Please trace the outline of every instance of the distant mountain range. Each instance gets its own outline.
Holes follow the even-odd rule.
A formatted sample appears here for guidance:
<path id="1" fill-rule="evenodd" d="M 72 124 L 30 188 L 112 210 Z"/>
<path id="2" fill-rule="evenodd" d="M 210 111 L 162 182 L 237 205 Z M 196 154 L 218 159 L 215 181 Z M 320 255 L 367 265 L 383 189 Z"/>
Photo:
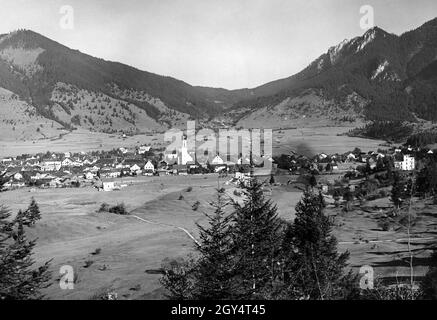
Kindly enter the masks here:
<path id="1" fill-rule="evenodd" d="M 301 72 L 288 78 L 277 80 L 252 89 L 231 90 L 192 86 L 180 80 L 139 70 L 121 63 L 105 61 L 68 48 L 37 33 L 24 29 L 0 36 L 0 96 L 0 109 L 5 105 L 20 105 L 16 115 L 8 111 L 0 124 L 2 132 L 16 130 L 15 136 L 21 137 L 16 128 L 25 113 L 27 118 L 34 116 L 51 124 L 51 128 L 77 128 L 105 132 L 139 133 L 185 125 L 186 119 L 219 119 L 239 126 L 266 127 L 288 127 L 305 122 L 310 124 L 325 121 L 336 123 L 378 119 L 389 120 L 437 120 L 437 17 L 416 29 L 398 36 L 376 27 L 351 40 L 346 40 L 328 50 Z M 42 125 L 38 133 L 44 136 L 47 125 Z M 25 131 L 26 125 L 21 121 L 21 130 Z"/>

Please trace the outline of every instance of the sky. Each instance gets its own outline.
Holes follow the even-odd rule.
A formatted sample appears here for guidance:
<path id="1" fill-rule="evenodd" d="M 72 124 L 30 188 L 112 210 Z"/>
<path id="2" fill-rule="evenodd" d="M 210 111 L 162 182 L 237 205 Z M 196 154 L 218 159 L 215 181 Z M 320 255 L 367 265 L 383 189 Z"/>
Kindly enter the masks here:
<path id="1" fill-rule="evenodd" d="M 361 28 L 360 21 L 363 15 L 359 9 L 365 5 L 371 5 L 374 11 L 374 24 L 391 33 L 399 34 L 418 27 L 427 21 L 437 17 L 437 0 L 212 0 L 12 0 L 0 0 L 0 34 L 23 28 L 32 30 L 74 49 L 106 60 L 122 62 L 142 70 L 173 77 L 195 85 L 232 89 L 243 88 L 252 88 L 270 81 L 290 76 L 300 71 L 331 47 L 344 40 L 363 34 L 366 30 Z M 65 12 L 60 9 L 65 6 L 69 6 Z"/>

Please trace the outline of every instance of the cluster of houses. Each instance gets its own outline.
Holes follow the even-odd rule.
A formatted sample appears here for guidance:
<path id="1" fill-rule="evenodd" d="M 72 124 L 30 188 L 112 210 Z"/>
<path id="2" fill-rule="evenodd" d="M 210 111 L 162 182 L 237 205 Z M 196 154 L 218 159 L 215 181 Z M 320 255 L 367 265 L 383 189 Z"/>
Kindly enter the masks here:
<path id="1" fill-rule="evenodd" d="M 176 152 L 162 154 L 159 150 L 152 150 L 150 146 L 140 146 L 132 149 L 128 149 L 123 147 L 109 151 L 98 151 L 86 153 L 45 153 L 34 155 L 24 155 L 13 158 L 5 158 L 0 160 L 0 176 L 4 182 L 3 188 L 11 189 L 28 186 L 49 187 L 75 187 L 85 185 L 95 185 L 96 181 L 100 181 L 129 176 L 148 176 L 168 174 L 181 175 L 216 172 L 214 173 L 233 174 L 235 179 L 244 180 L 254 173 L 254 166 L 259 168 L 266 167 L 266 176 L 278 167 L 297 174 L 311 172 L 316 173 L 324 171 L 337 171 L 340 163 L 351 162 L 368 166 L 373 169 L 386 157 L 391 159 L 396 169 L 406 171 L 415 170 L 417 163 L 417 156 L 433 156 L 434 152 L 430 150 L 406 148 L 401 149 L 393 148 L 388 150 L 373 152 L 363 152 L 357 148 L 351 152 L 330 155 L 321 153 L 311 158 L 296 154 L 282 155 L 274 159 L 270 156 L 261 156 L 256 162 L 262 165 L 256 166 L 252 157 L 241 155 L 233 161 L 228 157 L 218 154 L 206 161 L 198 161 L 195 154 L 187 149 L 186 140 L 183 140 L 182 147 Z M 261 170 L 255 170 L 260 175 Z"/>
<path id="2" fill-rule="evenodd" d="M 355 167 L 362 165 L 369 166 L 372 170 L 385 161 L 392 161 L 394 168 L 403 171 L 413 171 L 417 166 L 417 158 L 419 154 L 422 158 L 425 156 L 434 156 L 434 151 L 427 149 L 414 149 L 409 147 L 407 148 L 392 148 L 388 150 L 381 150 L 377 151 L 363 152 L 358 148 L 353 151 L 342 154 L 334 154 L 330 155 L 321 153 L 313 157 L 307 157 L 303 155 L 299 155 L 292 152 L 288 155 L 283 155 L 275 158 L 278 162 L 279 168 L 288 170 L 297 174 L 306 172 L 319 173 L 326 171 L 334 172 L 338 170 L 341 163 L 349 163 Z"/>
<path id="3" fill-rule="evenodd" d="M 242 157 L 235 162 L 226 161 L 219 155 L 214 156 L 211 161 L 200 162 L 186 150 L 186 144 L 183 144 L 181 149 L 175 154 L 169 154 L 157 153 L 161 150 L 153 150 L 148 146 L 141 146 L 134 149 L 129 149 L 122 147 L 116 150 L 73 154 L 69 152 L 61 153 L 48 153 L 33 155 L 24 155 L 13 158 L 5 158 L 0 161 L 0 176 L 8 181 L 3 184 L 3 188 L 12 189 L 28 186 L 45 187 L 75 187 L 87 185 L 103 186 L 101 181 L 128 176 L 150 176 L 167 174 L 180 175 L 207 173 L 220 173 L 227 174 L 237 172 L 245 175 L 249 174 L 250 161 L 248 157 Z M 270 157 L 267 161 L 274 161 Z"/>
<path id="4" fill-rule="evenodd" d="M 133 152 L 127 152 L 127 149 L 121 148 L 115 152 L 102 152 L 99 154 L 89 154 L 85 153 L 71 154 L 70 152 L 60 153 L 49 153 L 30 156 L 25 155 L 13 158 L 5 158 L 0 161 L 0 176 L 7 182 L 3 184 L 3 188 L 13 189 L 27 186 L 50 187 L 76 187 L 80 185 L 93 184 L 97 179 L 108 178 L 115 178 L 123 176 L 136 175 L 154 175 L 156 172 L 156 162 L 155 157 L 150 154 L 148 158 L 144 156 L 145 150 L 150 153 L 150 148 L 140 147 Z"/>

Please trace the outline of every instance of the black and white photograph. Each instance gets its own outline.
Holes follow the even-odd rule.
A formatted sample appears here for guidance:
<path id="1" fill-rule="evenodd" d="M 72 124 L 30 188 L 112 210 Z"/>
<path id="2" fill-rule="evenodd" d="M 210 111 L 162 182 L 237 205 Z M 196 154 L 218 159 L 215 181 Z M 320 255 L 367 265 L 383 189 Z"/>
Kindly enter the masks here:
<path id="1" fill-rule="evenodd" d="M 154 319 L 206 319 L 233 316 L 239 318 L 262 319 L 275 311 L 272 302 L 286 309 L 301 301 L 437 300 L 437 0 L 90 0 L 0 0 L 0 309 L 7 300 L 141 300 L 159 313 Z"/>

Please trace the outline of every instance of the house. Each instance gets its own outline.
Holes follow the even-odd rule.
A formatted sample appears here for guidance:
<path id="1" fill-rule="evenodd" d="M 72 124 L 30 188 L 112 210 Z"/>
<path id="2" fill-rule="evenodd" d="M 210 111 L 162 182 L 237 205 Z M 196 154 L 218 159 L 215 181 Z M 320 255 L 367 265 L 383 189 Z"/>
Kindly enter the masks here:
<path id="1" fill-rule="evenodd" d="M 112 178 L 117 178 L 121 176 L 121 172 L 118 170 L 111 170 L 107 173 L 107 177 Z"/>
<path id="2" fill-rule="evenodd" d="M 404 171 L 410 171 L 415 169 L 415 159 L 413 156 L 407 155 L 403 155 L 403 157 L 400 157 L 400 158 L 396 157 L 394 164 L 395 169 L 401 170 Z M 401 158 L 402 158 L 402 160 L 400 159 Z"/>
<path id="3" fill-rule="evenodd" d="M 349 153 L 346 157 L 347 160 L 350 161 L 354 161 L 356 160 L 356 156 L 352 153 Z"/>
<path id="4" fill-rule="evenodd" d="M 44 171 L 58 171 L 62 167 L 62 163 L 61 161 L 51 160 L 50 161 L 46 161 L 42 162 L 41 166 L 41 170 Z"/>
<path id="5" fill-rule="evenodd" d="M 140 146 L 138 149 L 138 154 L 145 154 L 145 153 L 150 151 L 151 147 L 152 146 Z"/>
<path id="6" fill-rule="evenodd" d="M 134 164 L 134 165 L 130 167 L 130 171 L 135 174 L 141 174 L 142 172 L 142 170 L 140 166 L 136 164 Z"/>
<path id="7" fill-rule="evenodd" d="M 90 171 L 88 173 L 87 171 L 84 175 L 84 178 L 88 180 L 93 180 L 96 175 Z"/>
<path id="8" fill-rule="evenodd" d="M 108 191 L 113 191 L 115 188 L 115 183 L 113 182 L 103 182 L 103 191 L 110 192 Z"/>
<path id="9" fill-rule="evenodd" d="M 153 174 L 155 171 L 155 167 L 151 161 L 150 160 L 145 164 L 144 169 L 144 173 L 151 174 Z"/>
<path id="10" fill-rule="evenodd" d="M 49 187 L 50 187 L 54 188 L 59 187 L 63 185 L 62 180 L 62 179 L 58 177 L 49 181 Z"/>
<path id="11" fill-rule="evenodd" d="M 14 180 L 17 180 L 18 181 L 23 179 L 23 175 L 19 172 L 16 173 L 12 176 Z"/>
<path id="12" fill-rule="evenodd" d="M 74 161 L 69 158 L 67 158 L 63 160 L 61 164 L 64 167 L 69 167 L 74 165 Z"/>
<path id="13" fill-rule="evenodd" d="M 217 154 L 211 162 L 212 165 L 220 165 L 224 164 L 224 162 L 222 158 L 218 155 Z"/>
<path id="14" fill-rule="evenodd" d="M 173 168 L 173 174 L 186 175 L 188 174 L 188 169 L 186 165 L 174 165 Z"/>
<path id="15" fill-rule="evenodd" d="M 96 165 L 100 166 L 102 168 L 109 168 L 114 167 L 115 163 L 115 159 L 111 158 L 101 158 L 103 159 L 99 159 L 96 163 Z"/>

